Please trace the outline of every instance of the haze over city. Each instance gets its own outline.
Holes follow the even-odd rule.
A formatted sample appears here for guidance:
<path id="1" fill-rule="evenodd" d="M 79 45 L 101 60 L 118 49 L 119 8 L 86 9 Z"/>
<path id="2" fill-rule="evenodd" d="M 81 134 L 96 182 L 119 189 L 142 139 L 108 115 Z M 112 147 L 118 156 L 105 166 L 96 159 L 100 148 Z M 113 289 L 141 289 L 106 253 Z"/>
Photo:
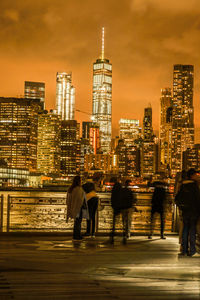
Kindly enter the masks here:
<path id="1" fill-rule="evenodd" d="M 200 89 L 199 83 L 200 79 L 199 59 L 200 45 L 199 35 L 200 29 L 200 22 L 199 18 L 200 4 L 198 0 L 185 1 L 132 0 L 116 1 L 112 0 L 104 1 L 80 0 L 72 1 L 52 1 L 48 0 L 38 1 L 20 1 L 2 0 L 0 4 L 0 20 L 1 28 L 0 37 L 2 42 L 0 46 L 1 79 L 1 96 L 10 96 L 23 95 L 24 80 L 37 81 L 42 81 L 46 83 L 46 109 L 55 108 L 56 78 L 56 71 L 72 72 L 73 84 L 76 88 L 76 109 L 91 113 L 92 109 L 92 65 L 101 53 L 101 27 L 105 26 L 105 57 L 109 59 L 113 66 L 113 82 L 112 111 L 113 133 L 117 135 L 118 122 L 121 117 L 138 119 L 142 122 L 144 107 L 151 103 L 153 110 L 153 126 L 155 131 L 159 129 L 159 101 L 161 93 L 161 88 L 172 87 L 173 64 L 193 64 L 195 69 L 194 80 L 194 102 L 196 137 L 198 143 L 198 129 L 200 125 L 199 117 L 200 111 L 199 101 Z M 89 120 L 89 115 L 76 112 L 77 121 Z"/>

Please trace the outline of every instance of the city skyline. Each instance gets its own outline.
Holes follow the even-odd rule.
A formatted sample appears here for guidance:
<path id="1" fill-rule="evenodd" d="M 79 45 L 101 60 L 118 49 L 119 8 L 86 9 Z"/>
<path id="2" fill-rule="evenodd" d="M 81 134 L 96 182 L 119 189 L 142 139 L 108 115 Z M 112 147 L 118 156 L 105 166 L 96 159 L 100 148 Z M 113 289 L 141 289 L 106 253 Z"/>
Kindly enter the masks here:
<path id="1" fill-rule="evenodd" d="M 59 1 L 60 7 L 47 0 L 42 3 L 36 0 L 34 8 L 30 1 L 26 2 L 21 1 L 16 3 L 1 1 L 1 38 L 5 41 L 0 49 L 2 70 L 1 77 L 1 96 L 14 96 L 23 94 L 23 83 L 27 80 L 31 81 L 46 82 L 46 109 L 55 108 L 56 90 L 56 73 L 62 71 L 73 71 L 73 83 L 76 88 L 76 108 L 91 113 L 92 109 L 92 64 L 100 53 L 101 45 L 101 27 L 105 25 L 106 37 L 106 55 L 112 61 L 113 69 L 113 127 L 115 136 L 119 118 L 138 119 L 142 122 L 144 107 L 151 103 L 153 111 L 153 128 L 158 131 L 159 125 L 159 102 L 161 89 L 172 86 L 174 64 L 192 64 L 195 68 L 194 96 L 195 126 L 198 130 L 200 125 L 198 116 L 200 112 L 199 102 L 200 92 L 199 82 L 200 78 L 200 71 L 198 67 L 200 46 L 199 39 L 199 26 L 198 15 L 200 8 L 198 1 L 193 1 L 189 4 L 185 1 L 177 1 L 175 5 L 171 0 L 162 2 L 151 0 L 147 5 L 145 1 L 124 1 L 122 6 L 114 1 L 102 2 L 101 8 L 97 9 L 96 3 L 87 0 L 84 7 L 79 0 L 75 4 Z M 89 120 L 88 116 L 77 111 L 75 118 L 80 121 Z M 86 5 L 88 9 L 74 17 L 73 13 L 81 11 Z M 64 18 L 66 10 L 71 13 L 68 19 Z M 62 30 L 70 24 L 71 31 Z M 78 16 L 79 22 L 76 22 Z M 151 26 L 148 25 L 151 20 Z M 173 25 L 176 20 L 176 26 Z"/>

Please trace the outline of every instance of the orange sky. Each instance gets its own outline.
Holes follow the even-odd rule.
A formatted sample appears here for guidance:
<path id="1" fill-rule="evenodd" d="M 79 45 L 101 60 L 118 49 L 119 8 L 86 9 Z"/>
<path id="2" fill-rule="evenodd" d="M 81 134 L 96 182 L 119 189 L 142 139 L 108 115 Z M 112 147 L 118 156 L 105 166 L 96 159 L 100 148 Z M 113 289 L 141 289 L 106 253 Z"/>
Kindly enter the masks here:
<path id="1" fill-rule="evenodd" d="M 105 55 L 113 65 L 113 122 L 114 134 L 117 134 L 118 122 L 120 118 L 136 118 L 142 122 L 144 107 L 151 103 L 153 110 L 153 128 L 158 131 L 159 121 L 159 101 L 161 88 L 172 86 L 172 80 L 173 64 L 195 64 L 195 85 L 194 92 L 195 124 L 197 131 L 200 126 L 200 107 L 199 103 L 200 87 L 199 83 L 200 79 L 200 0 L 125 0 L 121 1 L 111 0 L 98 1 L 94 0 L 39 0 L 0 0 L 0 64 L 1 68 L 0 77 L 0 96 L 12 96 L 23 95 L 24 81 L 42 81 L 46 83 L 46 105 L 48 109 L 55 107 L 56 71 L 71 71 L 73 83 L 76 88 L 76 109 L 91 112 L 92 108 L 92 64 L 100 54 L 101 42 L 101 27 L 105 26 Z M 79 121 L 88 120 L 88 116 L 77 112 L 76 117 Z"/>

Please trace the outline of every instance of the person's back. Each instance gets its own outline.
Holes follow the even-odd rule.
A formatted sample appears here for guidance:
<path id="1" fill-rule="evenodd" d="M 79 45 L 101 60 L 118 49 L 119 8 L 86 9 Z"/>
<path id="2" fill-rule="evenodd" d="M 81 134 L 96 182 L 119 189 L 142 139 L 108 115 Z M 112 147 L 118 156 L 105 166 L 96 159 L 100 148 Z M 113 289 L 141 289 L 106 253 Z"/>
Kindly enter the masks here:
<path id="1" fill-rule="evenodd" d="M 115 210 L 120 210 L 122 207 L 122 187 L 120 183 L 118 182 L 116 182 L 113 187 L 111 194 L 111 205 L 114 211 Z"/>
<path id="2" fill-rule="evenodd" d="M 176 196 L 175 199 L 175 201 L 177 205 L 181 210 L 183 214 L 188 216 L 192 216 L 195 218 L 199 215 L 200 211 L 200 196 L 198 184 L 193 180 L 184 180 L 182 184 L 179 191 Z"/>
<path id="3" fill-rule="evenodd" d="M 125 187 L 121 189 L 123 190 L 121 192 L 123 201 L 122 202 L 122 208 L 126 209 L 131 208 L 135 204 L 136 200 L 136 199 L 133 192 L 126 186 Z"/>
<path id="4" fill-rule="evenodd" d="M 194 168 L 190 168 L 187 173 L 188 180 L 184 181 L 183 182 L 178 193 L 175 198 L 175 202 L 182 212 L 183 223 L 182 242 L 181 240 L 182 246 L 180 255 L 187 255 L 192 256 L 196 255 L 196 226 L 197 222 L 200 212 L 200 193 L 197 181 L 198 177 L 197 173 Z"/>
<path id="5" fill-rule="evenodd" d="M 166 192 L 164 186 L 160 185 L 157 185 L 154 190 L 152 198 L 152 210 L 159 211 L 157 212 L 162 211 L 163 211 L 164 207 L 164 203 L 166 198 Z"/>

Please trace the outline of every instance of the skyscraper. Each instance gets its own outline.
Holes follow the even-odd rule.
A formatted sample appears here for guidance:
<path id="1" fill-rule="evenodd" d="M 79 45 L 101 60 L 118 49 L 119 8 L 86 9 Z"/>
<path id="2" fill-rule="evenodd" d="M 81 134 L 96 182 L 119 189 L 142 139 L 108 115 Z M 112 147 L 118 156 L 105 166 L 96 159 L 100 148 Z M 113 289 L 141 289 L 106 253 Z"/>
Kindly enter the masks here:
<path id="1" fill-rule="evenodd" d="M 60 147 L 61 125 L 61 121 L 59 116 L 52 111 L 48 112 L 48 111 L 41 112 L 38 117 L 38 136 L 37 159 L 37 171 L 47 174 L 52 174 L 59 175 L 60 171 L 60 154 L 61 150 Z"/>
<path id="2" fill-rule="evenodd" d="M 171 167 L 171 158 L 172 138 L 172 97 L 171 88 L 166 88 L 161 90 L 160 107 L 160 129 L 159 133 L 160 137 L 160 160 L 163 165 Z"/>
<path id="3" fill-rule="evenodd" d="M 150 105 L 149 107 L 148 107 L 144 109 L 143 128 L 143 142 L 142 147 L 141 166 L 141 172 L 143 177 L 148 177 L 152 176 L 155 172 L 156 160 L 155 151 L 155 147 L 153 131 L 152 122 L 152 109 Z"/>
<path id="4" fill-rule="evenodd" d="M 71 176 L 75 174 L 79 171 L 80 167 L 80 158 L 79 147 L 77 139 L 77 121 L 73 120 L 70 120 L 66 121 L 62 121 L 61 124 L 61 174 L 64 176 Z"/>
<path id="5" fill-rule="evenodd" d="M 24 94 L 25 98 L 38 99 L 40 99 L 43 105 L 43 108 L 45 108 L 45 83 L 39 82 L 37 82 L 25 81 L 24 86 Z"/>
<path id="6" fill-rule="evenodd" d="M 194 144 L 194 119 L 193 96 L 193 87 L 194 73 L 194 69 L 193 65 L 174 65 L 173 80 L 173 86 L 172 119 L 172 174 L 176 174 L 177 171 L 181 171 L 182 167 L 182 153 L 188 148 L 192 148 Z"/>
<path id="7" fill-rule="evenodd" d="M 32 172 L 36 172 L 37 162 L 37 140 L 38 118 L 38 112 L 42 110 L 42 104 L 39 99 L 9 98 L 0 97 L 0 157 L 5 163 L 7 167 L 11 168 L 26 169 Z"/>
<path id="8" fill-rule="evenodd" d="M 150 105 L 148 108 L 147 106 L 144 110 L 143 127 L 143 139 L 146 141 L 152 141 L 153 139 L 153 135 L 152 118 L 152 109 Z"/>
<path id="9" fill-rule="evenodd" d="M 61 116 L 61 119 L 66 121 L 69 120 L 74 120 L 75 108 L 75 89 L 72 84 L 72 74 L 63 72 L 61 73 L 57 73 L 56 80 L 56 108 L 57 114 Z"/>
<path id="10" fill-rule="evenodd" d="M 111 135 L 112 127 L 111 129 L 112 115 L 112 66 L 108 59 L 104 58 L 104 27 L 102 30 L 102 46 L 101 57 L 97 59 L 93 66 L 93 101 L 92 118 L 94 122 L 98 124 L 100 129 L 100 143 L 101 149 L 104 153 L 108 153 L 110 150 L 111 139 Z"/>
<path id="11" fill-rule="evenodd" d="M 123 139 L 127 147 L 128 146 L 133 146 L 134 144 L 134 140 L 138 139 L 140 137 L 141 129 L 139 126 L 139 120 L 129 119 L 120 119 L 119 123 L 120 135 L 120 139 Z"/>

